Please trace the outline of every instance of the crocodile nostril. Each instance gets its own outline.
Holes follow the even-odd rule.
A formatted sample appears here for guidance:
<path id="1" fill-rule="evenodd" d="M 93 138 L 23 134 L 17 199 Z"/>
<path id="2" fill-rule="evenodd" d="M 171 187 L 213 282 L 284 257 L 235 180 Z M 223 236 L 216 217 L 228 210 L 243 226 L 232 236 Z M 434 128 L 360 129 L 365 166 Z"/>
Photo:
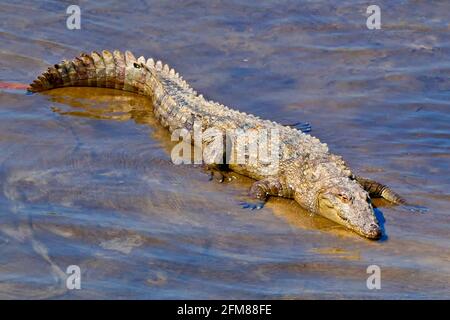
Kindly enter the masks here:
<path id="1" fill-rule="evenodd" d="M 382 234 L 381 228 L 376 224 L 375 223 L 371 223 L 369 226 L 369 233 L 371 234 L 371 238 L 373 239 L 377 239 L 381 238 Z"/>

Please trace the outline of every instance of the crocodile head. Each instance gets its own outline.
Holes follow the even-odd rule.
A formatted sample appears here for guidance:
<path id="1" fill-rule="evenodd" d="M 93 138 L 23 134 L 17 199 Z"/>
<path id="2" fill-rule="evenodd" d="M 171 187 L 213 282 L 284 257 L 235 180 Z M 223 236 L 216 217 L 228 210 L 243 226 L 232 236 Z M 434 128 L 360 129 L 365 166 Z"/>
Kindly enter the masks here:
<path id="1" fill-rule="evenodd" d="M 293 191 L 295 200 L 304 208 L 346 227 L 363 236 L 370 239 L 378 239 L 382 236 L 382 231 L 373 209 L 369 195 L 355 179 L 354 176 L 341 157 L 328 154 L 307 154 L 284 164 L 284 176 L 287 183 Z"/>
<path id="2" fill-rule="evenodd" d="M 376 217 L 368 194 L 359 184 L 352 180 L 348 180 L 322 190 L 317 196 L 317 213 L 337 223 L 342 225 L 367 238 L 376 240 L 380 238 L 382 234 L 380 225 Z"/>

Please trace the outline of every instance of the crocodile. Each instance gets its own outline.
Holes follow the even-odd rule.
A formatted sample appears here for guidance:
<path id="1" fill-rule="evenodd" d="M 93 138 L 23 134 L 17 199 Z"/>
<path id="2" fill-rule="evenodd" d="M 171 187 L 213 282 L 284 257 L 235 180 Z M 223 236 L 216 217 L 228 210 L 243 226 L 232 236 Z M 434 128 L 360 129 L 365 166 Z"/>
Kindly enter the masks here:
<path id="1" fill-rule="evenodd" d="M 271 196 L 275 196 L 293 199 L 302 207 L 312 213 L 317 214 L 344 226 L 362 236 L 373 240 L 382 238 L 382 228 L 375 213 L 371 198 L 381 197 L 395 204 L 403 204 L 407 203 L 399 195 L 383 184 L 354 174 L 342 157 L 331 153 L 327 145 L 311 135 L 295 128 L 239 111 L 210 100 L 199 94 L 173 69 L 159 61 L 142 57 L 137 58 L 129 51 L 124 52 L 104 50 L 100 52 L 83 53 L 71 60 L 64 60 L 50 67 L 27 88 L 32 93 L 63 87 L 82 86 L 110 88 L 132 92 L 147 96 L 154 106 L 154 114 L 161 124 L 172 133 L 182 129 L 193 132 L 196 127 L 204 131 L 212 128 L 221 132 L 241 130 L 246 132 L 253 130 L 275 132 L 278 138 L 278 147 L 274 155 L 277 165 L 276 171 L 265 161 L 224 162 L 231 154 L 238 155 L 244 151 L 244 159 L 249 160 L 249 148 L 237 148 L 235 139 L 231 143 L 231 147 L 219 148 L 215 145 L 215 140 L 207 136 L 193 143 L 204 149 L 206 167 L 213 172 L 233 171 L 256 180 L 250 188 L 249 194 L 253 200 L 244 204 L 243 208 L 260 209 Z M 248 135 L 247 138 L 254 142 L 256 135 Z"/>

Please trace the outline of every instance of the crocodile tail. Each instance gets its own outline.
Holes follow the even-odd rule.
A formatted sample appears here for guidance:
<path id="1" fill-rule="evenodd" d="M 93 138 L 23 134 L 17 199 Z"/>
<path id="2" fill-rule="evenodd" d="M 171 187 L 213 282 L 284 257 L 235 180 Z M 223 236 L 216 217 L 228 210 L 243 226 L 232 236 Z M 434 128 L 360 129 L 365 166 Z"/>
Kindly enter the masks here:
<path id="1" fill-rule="evenodd" d="M 368 192 L 371 197 L 380 197 L 385 199 L 395 204 L 406 204 L 406 201 L 399 195 L 387 186 L 370 179 L 360 177 L 356 177 L 356 179 L 361 186 Z"/>
<path id="2" fill-rule="evenodd" d="M 81 86 L 111 88 L 135 92 L 139 90 L 134 86 L 126 85 L 126 65 L 138 61 L 131 52 L 127 51 L 124 54 L 117 50 L 113 52 L 104 50 L 100 53 L 95 51 L 90 54 L 82 53 L 74 59 L 69 61 L 65 60 L 49 68 L 32 83 L 30 85 L 27 90 L 31 92 L 38 92 L 61 87 Z"/>

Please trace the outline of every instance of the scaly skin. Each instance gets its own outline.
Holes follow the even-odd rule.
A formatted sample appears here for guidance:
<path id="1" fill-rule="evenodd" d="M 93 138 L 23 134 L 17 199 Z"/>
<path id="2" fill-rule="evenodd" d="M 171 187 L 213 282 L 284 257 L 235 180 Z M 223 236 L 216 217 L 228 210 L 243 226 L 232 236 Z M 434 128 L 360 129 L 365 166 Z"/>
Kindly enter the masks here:
<path id="1" fill-rule="evenodd" d="M 171 132 L 180 128 L 185 128 L 192 133 L 194 129 L 194 123 L 198 123 L 202 130 L 213 128 L 222 132 L 241 129 L 246 132 L 263 129 L 278 130 L 280 146 L 276 156 L 279 165 L 275 171 L 271 164 L 259 160 L 254 163 L 248 161 L 243 164 L 229 163 L 229 169 L 257 180 L 249 192 L 256 198 L 264 202 L 270 196 L 279 196 L 294 199 L 304 208 L 341 224 L 361 235 L 371 239 L 378 239 L 381 235 L 381 229 L 371 204 L 370 197 L 383 197 L 395 203 L 405 203 L 400 197 L 385 186 L 371 180 L 355 176 L 340 157 L 330 153 L 326 144 L 321 143 L 318 139 L 293 128 L 237 111 L 212 101 L 205 100 L 202 95 L 198 95 L 175 71 L 159 61 L 155 63 L 152 59 L 136 58 L 128 51 L 124 54 L 118 51 L 101 53 L 83 54 L 71 61 L 64 61 L 50 68 L 30 85 L 28 91 L 37 92 L 60 87 L 83 86 L 112 88 L 133 92 L 147 96 L 152 100 L 155 115 L 163 126 Z M 232 143 L 228 153 L 222 151 L 218 154 L 212 139 L 206 137 L 200 142 L 205 151 L 203 160 L 213 164 L 232 154 L 249 159 L 237 145 L 235 137 L 231 135 Z M 255 141 L 255 136 L 250 136 L 248 141 Z"/>

